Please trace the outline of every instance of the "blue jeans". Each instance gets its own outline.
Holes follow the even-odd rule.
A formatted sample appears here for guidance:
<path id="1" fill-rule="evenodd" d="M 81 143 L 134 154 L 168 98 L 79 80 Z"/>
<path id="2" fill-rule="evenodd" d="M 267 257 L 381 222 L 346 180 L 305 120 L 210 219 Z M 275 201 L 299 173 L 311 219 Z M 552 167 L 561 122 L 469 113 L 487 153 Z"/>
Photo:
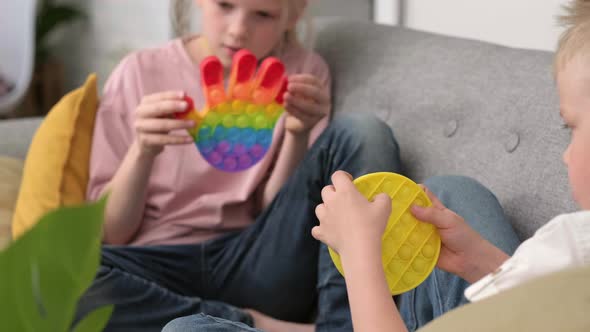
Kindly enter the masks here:
<path id="1" fill-rule="evenodd" d="M 476 231 L 493 244 L 511 256 L 520 242 L 513 228 L 505 215 L 501 206 L 493 193 L 478 182 L 470 178 L 459 176 L 440 176 L 427 179 L 424 183 L 441 201 L 448 208 L 464 218 Z M 454 275 L 435 268 L 432 274 L 418 287 L 395 298 L 396 303 L 409 331 L 415 331 L 437 317 L 467 302 L 463 291 L 469 286 L 468 282 Z"/>
<path id="2" fill-rule="evenodd" d="M 487 239 L 507 253 L 511 255 L 519 243 L 518 239 L 512 227 L 506 218 L 500 205 L 494 195 L 475 180 L 469 178 L 457 176 L 443 176 L 428 179 L 425 183 L 431 191 L 435 193 L 446 206 L 460 215 L 477 231 Z M 416 288 L 395 298 L 396 303 L 409 331 L 414 331 L 434 319 L 448 311 L 466 302 L 463 293 L 468 284 L 465 280 L 436 268 L 426 281 Z M 249 331 L 247 332 L 259 331 L 246 325 L 212 317 L 204 313 L 174 320 L 165 327 L 164 332 L 212 331 L 221 332 Z M 336 320 L 341 322 L 349 313 L 344 307 L 344 303 L 338 303 L 338 309 L 332 307 L 325 311 L 320 310 L 320 320 L 330 324 L 330 319 L 321 315 L 337 315 Z M 352 326 L 343 323 L 333 330 L 346 331 L 352 331 Z M 332 264 L 325 256 L 319 263 Z M 324 326 L 320 324 L 316 329 L 321 330 Z M 336 302 L 327 302 L 328 307 Z M 343 296 L 337 298 L 344 300 Z"/>
<path id="3" fill-rule="evenodd" d="M 331 263 L 326 247 L 311 237 L 311 229 L 317 224 L 314 209 L 321 201 L 321 189 L 330 183 L 330 176 L 337 170 L 346 170 L 354 176 L 381 171 L 400 172 L 399 150 L 390 128 L 378 119 L 366 114 L 351 114 L 336 116 L 307 154 L 297 169 L 268 208 L 247 228 L 200 244 L 167 246 L 103 246 L 102 262 L 94 282 L 79 302 L 77 319 L 102 305 L 115 304 L 115 309 L 105 331 L 160 331 L 166 323 L 176 318 L 201 313 L 229 321 L 252 325 L 252 317 L 238 308 L 251 308 L 279 319 L 296 322 L 309 322 L 315 316 L 319 317 L 316 322 L 322 331 L 351 330 L 351 323 L 344 280 Z"/>

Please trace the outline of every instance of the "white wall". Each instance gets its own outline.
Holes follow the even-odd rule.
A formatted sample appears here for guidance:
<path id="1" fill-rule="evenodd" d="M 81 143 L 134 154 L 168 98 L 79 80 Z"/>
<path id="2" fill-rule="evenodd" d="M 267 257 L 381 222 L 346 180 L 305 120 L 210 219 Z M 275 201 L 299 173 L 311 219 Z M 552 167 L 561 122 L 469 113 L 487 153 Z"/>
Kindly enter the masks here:
<path id="1" fill-rule="evenodd" d="M 554 50 L 560 33 L 562 29 L 557 26 L 555 18 L 561 11 L 561 5 L 566 4 L 568 0 L 404 0 L 400 0 L 405 4 L 404 17 L 405 25 L 411 28 L 455 36 L 477 39 L 515 47 L 549 50 Z M 399 0 L 376 0 L 376 7 L 382 8 L 387 12 L 387 7 Z"/>
<path id="2" fill-rule="evenodd" d="M 65 63 L 66 85 L 65 89 L 70 90 L 81 84 L 89 73 L 94 72 L 98 73 L 100 84 L 104 82 L 112 70 L 124 55 L 136 49 L 155 46 L 169 39 L 171 32 L 169 17 L 168 1 L 158 0 L 94 0 L 84 1 L 71 0 L 62 2 L 72 3 L 81 8 L 88 14 L 87 22 L 77 23 L 64 34 L 57 36 L 54 49 L 57 56 Z"/>

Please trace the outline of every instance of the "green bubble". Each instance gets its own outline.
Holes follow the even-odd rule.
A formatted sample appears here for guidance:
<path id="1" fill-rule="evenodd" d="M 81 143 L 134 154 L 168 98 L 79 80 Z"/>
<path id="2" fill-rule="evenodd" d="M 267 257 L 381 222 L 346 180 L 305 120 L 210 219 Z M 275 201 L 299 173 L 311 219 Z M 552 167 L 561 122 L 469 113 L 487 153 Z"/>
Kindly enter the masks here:
<path id="1" fill-rule="evenodd" d="M 210 126 L 213 127 L 217 126 L 220 122 L 221 121 L 220 116 L 218 113 L 214 112 L 209 112 L 206 117 L 205 119 L 205 123 Z"/>
<path id="2" fill-rule="evenodd" d="M 235 126 L 235 117 L 232 115 L 225 115 L 223 119 L 223 126 L 227 128 L 230 128 Z"/>
<path id="3" fill-rule="evenodd" d="M 255 119 L 254 129 L 263 129 L 267 127 L 268 123 L 268 122 L 265 116 L 263 115 L 258 115 Z"/>
<path id="4" fill-rule="evenodd" d="M 239 116 L 236 123 L 237 127 L 241 128 L 245 128 L 249 126 L 250 122 L 250 120 L 248 116 L 246 115 L 242 115 L 240 116 Z"/>

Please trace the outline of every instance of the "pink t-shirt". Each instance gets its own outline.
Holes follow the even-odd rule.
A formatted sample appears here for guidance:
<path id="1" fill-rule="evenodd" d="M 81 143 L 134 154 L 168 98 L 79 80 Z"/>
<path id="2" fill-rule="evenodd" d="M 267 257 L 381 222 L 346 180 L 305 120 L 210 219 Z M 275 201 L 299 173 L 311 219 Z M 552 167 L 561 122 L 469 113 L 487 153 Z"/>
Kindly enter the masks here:
<path id="1" fill-rule="evenodd" d="M 279 120 L 276 127 L 271 148 L 265 157 L 253 167 L 242 172 L 230 173 L 220 171 L 209 165 L 201 155 L 194 144 L 167 147 L 156 159 L 150 178 L 143 220 L 139 230 L 129 244 L 136 245 L 175 244 L 197 243 L 252 224 L 257 214 L 254 195 L 257 189 L 268 176 L 278 154 L 284 132 L 284 121 Z M 114 71 L 106 83 L 96 118 L 90 162 L 90 178 L 87 194 L 88 200 L 97 200 L 118 169 L 135 136 L 133 125 L 135 110 L 143 96 L 163 91 L 174 90 L 186 91 L 195 101 L 195 105 L 199 110 L 203 107 L 204 101 L 201 91 L 199 69 L 191 60 L 180 39 L 176 39 L 159 48 L 140 51 L 127 56 Z M 329 92 L 331 79 L 328 67 L 320 56 L 301 47 L 293 47 L 287 50 L 281 59 L 284 63 L 289 74 L 300 73 L 312 73 L 322 80 Z M 327 116 L 312 130 L 312 143 L 326 126 L 329 120 Z"/>

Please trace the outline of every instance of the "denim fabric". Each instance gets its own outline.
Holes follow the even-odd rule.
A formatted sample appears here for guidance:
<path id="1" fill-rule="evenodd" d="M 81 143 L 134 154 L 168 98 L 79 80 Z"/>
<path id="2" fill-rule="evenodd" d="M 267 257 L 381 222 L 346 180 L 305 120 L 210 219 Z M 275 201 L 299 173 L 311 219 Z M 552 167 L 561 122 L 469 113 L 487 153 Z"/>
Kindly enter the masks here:
<path id="1" fill-rule="evenodd" d="M 185 332 L 196 331 L 219 332 L 262 332 L 261 330 L 254 328 L 242 323 L 211 316 L 202 313 L 176 319 L 167 324 L 163 329 L 162 332 Z"/>
<path id="2" fill-rule="evenodd" d="M 311 235 L 311 228 L 317 224 L 314 207 L 321 202 L 320 190 L 330 182 L 331 175 L 337 170 L 344 170 L 356 177 L 367 173 L 383 171 L 401 172 L 398 147 L 390 127 L 368 114 L 338 114 L 307 154 L 302 162 L 271 204 L 249 228 L 200 244 L 177 246 L 154 246 L 148 247 L 104 246 L 102 253 L 102 264 L 93 284 L 80 301 L 77 318 L 102 305 L 115 303 L 115 310 L 105 331 L 159 331 L 168 322 L 178 317 L 202 313 L 215 318 L 206 318 L 206 325 L 219 319 L 243 323 L 252 326 L 251 316 L 237 308 L 251 308 L 281 320 L 307 323 L 316 314 L 319 331 L 348 331 L 352 329 L 344 281 L 331 262 L 325 246 L 321 246 Z"/>
<path id="3" fill-rule="evenodd" d="M 448 208 L 464 218 L 476 231 L 493 244 L 511 256 L 520 243 L 514 230 L 505 215 L 501 206 L 493 193 L 476 181 L 470 178 L 459 176 L 440 176 L 428 179 L 424 183 L 441 201 Z M 418 287 L 397 297 L 396 302 L 409 331 L 415 331 L 437 317 L 467 302 L 463 291 L 469 286 L 468 282 L 454 275 L 435 268 L 432 274 Z"/>
<path id="4" fill-rule="evenodd" d="M 460 215 L 477 231 L 487 239 L 508 254 L 512 254 L 518 245 L 519 241 L 511 225 L 507 220 L 499 203 L 492 193 L 476 181 L 467 177 L 455 176 L 441 176 L 428 179 L 425 184 L 446 206 Z M 465 280 L 436 268 L 426 281 L 415 289 L 399 296 L 395 299 L 401 314 L 409 330 L 414 331 L 423 326 L 430 321 L 450 310 L 467 302 L 462 293 L 468 285 Z M 324 265 L 325 272 L 320 274 L 319 285 L 333 283 L 336 296 L 332 296 L 330 290 L 320 292 L 320 297 L 327 296 L 324 304 L 328 309 L 320 310 L 318 321 L 317 330 L 352 331 L 349 311 L 345 310 L 346 300 L 340 293 L 342 286 L 340 278 L 330 278 L 335 269 L 330 268 L 331 263 L 325 251 L 321 251 L 320 256 L 320 266 Z M 222 319 L 215 319 L 201 315 L 197 315 L 174 320 L 165 327 L 165 332 L 179 332 L 206 331 L 218 332 L 233 331 L 258 331 L 243 327 Z M 331 315 L 325 317 L 321 315 Z"/>

